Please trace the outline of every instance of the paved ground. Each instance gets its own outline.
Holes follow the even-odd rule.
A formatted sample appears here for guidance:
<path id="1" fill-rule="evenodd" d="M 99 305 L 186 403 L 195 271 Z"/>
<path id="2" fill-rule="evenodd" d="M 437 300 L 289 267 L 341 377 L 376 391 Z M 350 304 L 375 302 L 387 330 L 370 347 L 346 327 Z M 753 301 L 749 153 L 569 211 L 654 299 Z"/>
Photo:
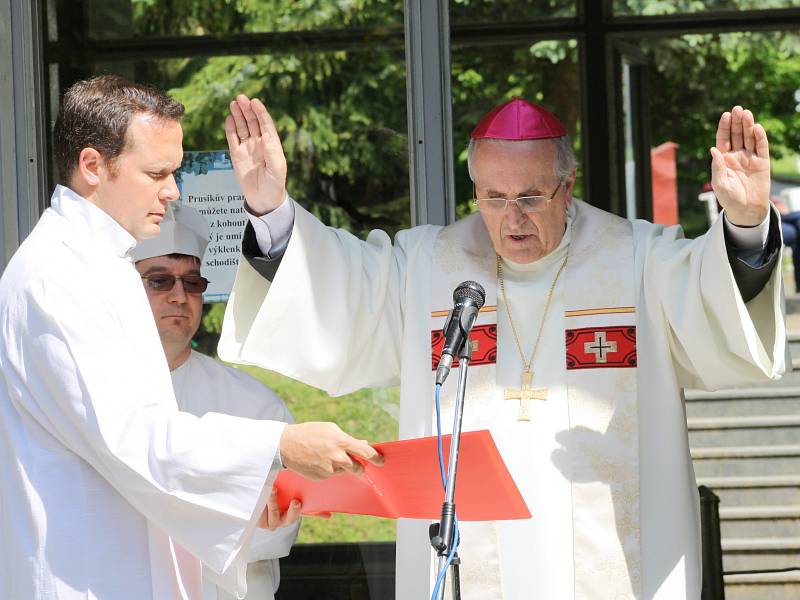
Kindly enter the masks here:
<path id="1" fill-rule="evenodd" d="M 795 294 L 790 296 L 787 295 L 786 303 L 787 307 L 786 322 L 787 331 L 800 333 L 800 295 Z"/>

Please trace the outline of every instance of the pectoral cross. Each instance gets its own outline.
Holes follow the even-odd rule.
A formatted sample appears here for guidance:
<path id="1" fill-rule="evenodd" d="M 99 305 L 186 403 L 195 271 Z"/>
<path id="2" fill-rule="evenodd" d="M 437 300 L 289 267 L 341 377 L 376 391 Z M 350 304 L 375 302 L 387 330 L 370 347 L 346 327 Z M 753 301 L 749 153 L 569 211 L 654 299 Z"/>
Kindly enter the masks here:
<path id="1" fill-rule="evenodd" d="M 532 388 L 533 372 L 529 370 L 525 370 L 522 374 L 522 387 L 519 389 L 505 389 L 504 394 L 504 400 L 520 400 L 520 411 L 518 417 L 518 421 L 530 421 L 527 402 L 531 400 L 547 400 L 547 388 Z"/>

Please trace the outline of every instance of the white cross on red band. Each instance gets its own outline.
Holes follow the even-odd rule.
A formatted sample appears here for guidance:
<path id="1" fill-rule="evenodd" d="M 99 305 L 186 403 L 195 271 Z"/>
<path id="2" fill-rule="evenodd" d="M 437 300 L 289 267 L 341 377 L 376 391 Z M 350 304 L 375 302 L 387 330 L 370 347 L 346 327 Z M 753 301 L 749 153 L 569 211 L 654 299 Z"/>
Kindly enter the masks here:
<path id="1" fill-rule="evenodd" d="M 636 344 L 636 326 L 615 326 L 613 327 L 591 327 L 566 330 L 566 365 L 568 370 L 592 368 L 633 368 L 637 367 Z"/>

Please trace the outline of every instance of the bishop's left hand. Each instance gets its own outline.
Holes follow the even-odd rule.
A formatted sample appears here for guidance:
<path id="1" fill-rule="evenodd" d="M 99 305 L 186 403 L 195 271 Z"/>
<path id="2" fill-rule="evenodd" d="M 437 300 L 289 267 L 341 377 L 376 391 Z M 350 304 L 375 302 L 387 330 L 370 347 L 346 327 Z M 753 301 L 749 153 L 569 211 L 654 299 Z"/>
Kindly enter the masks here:
<path id="1" fill-rule="evenodd" d="M 755 226 L 761 223 L 767 216 L 770 204 L 770 161 L 767 135 L 763 127 L 755 122 L 752 112 L 736 105 L 730 112 L 724 112 L 719 121 L 716 137 L 716 146 L 711 148 L 712 162 L 712 186 L 719 203 L 725 209 L 729 222 L 740 226 Z"/>

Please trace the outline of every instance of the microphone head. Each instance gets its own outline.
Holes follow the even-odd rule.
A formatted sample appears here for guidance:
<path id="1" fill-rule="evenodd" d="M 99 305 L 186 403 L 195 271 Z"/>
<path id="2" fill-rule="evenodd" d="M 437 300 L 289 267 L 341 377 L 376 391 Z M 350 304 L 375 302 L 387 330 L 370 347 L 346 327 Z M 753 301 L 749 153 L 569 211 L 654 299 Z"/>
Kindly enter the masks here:
<path id="1" fill-rule="evenodd" d="M 479 283 L 472 281 L 465 281 L 458 285 L 453 294 L 453 299 L 455 303 L 463 302 L 466 300 L 471 300 L 479 310 L 484 305 L 485 301 L 485 290 Z"/>

